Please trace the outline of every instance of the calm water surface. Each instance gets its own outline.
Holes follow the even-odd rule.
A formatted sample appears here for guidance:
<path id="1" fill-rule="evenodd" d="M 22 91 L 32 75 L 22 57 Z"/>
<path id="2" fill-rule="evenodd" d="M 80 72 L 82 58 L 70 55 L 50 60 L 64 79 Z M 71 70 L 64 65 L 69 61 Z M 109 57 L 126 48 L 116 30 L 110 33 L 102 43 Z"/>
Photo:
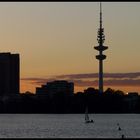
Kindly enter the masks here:
<path id="1" fill-rule="evenodd" d="M 123 135 L 127 138 L 140 138 L 140 114 L 90 114 L 89 117 L 95 121 L 95 123 L 85 124 L 84 119 L 84 114 L 0 114 L 0 138 L 119 138 Z M 119 123 L 122 130 L 118 132 L 118 127 L 117 123 Z"/>

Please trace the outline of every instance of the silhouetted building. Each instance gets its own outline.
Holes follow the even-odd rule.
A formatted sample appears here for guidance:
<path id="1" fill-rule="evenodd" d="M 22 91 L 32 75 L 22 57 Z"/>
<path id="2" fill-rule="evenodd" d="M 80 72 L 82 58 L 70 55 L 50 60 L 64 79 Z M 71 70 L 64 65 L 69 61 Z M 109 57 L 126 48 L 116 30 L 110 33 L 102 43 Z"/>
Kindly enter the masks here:
<path id="1" fill-rule="evenodd" d="M 125 103 L 128 107 L 129 111 L 130 111 L 134 112 L 134 108 L 135 109 L 137 105 L 139 100 L 139 96 L 137 92 L 129 92 L 128 95 L 127 94 L 124 100 Z"/>
<path id="2" fill-rule="evenodd" d="M 42 85 L 41 87 L 37 87 L 36 90 L 36 94 L 40 95 L 44 95 L 45 93 L 46 97 L 48 94 L 51 98 L 52 97 L 58 93 L 63 93 L 67 96 L 68 95 L 73 95 L 74 91 L 74 83 L 65 81 L 66 80 L 56 80 L 58 81 L 49 82 L 48 81 L 46 85 Z"/>
<path id="3" fill-rule="evenodd" d="M 14 94 L 14 95 L 19 93 L 19 78 L 20 80 L 19 71 L 19 54 L 12 54 L 8 52 L 6 53 L 0 53 L 0 95 L 7 95 L 11 94 L 10 95 Z"/>

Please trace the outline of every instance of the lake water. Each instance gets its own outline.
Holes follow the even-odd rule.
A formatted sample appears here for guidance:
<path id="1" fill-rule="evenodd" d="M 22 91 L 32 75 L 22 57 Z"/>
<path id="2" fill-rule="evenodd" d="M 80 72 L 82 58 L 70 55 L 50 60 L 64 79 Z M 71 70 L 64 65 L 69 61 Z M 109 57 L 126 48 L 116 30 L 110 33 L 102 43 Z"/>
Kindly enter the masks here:
<path id="1" fill-rule="evenodd" d="M 127 138 L 140 138 L 140 114 L 89 114 L 90 118 L 94 120 L 96 122 L 87 124 L 84 121 L 84 114 L 0 114 L 0 138 L 119 138 L 123 135 Z M 118 126 L 117 123 L 119 123 L 120 128 L 121 126 L 121 131 L 118 130 Z"/>

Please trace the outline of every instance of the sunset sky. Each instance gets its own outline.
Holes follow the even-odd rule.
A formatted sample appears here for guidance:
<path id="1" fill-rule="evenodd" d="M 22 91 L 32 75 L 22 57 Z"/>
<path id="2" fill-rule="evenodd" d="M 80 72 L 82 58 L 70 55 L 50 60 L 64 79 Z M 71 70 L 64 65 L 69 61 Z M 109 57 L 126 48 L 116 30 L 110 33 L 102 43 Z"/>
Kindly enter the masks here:
<path id="1" fill-rule="evenodd" d="M 64 79 L 75 82 L 75 92 L 80 91 L 88 87 L 98 87 L 98 62 L 94 57 L 99 53 L 92 48 L 97 45 L 97 31 L 99 27 L 99 2 L 0 2 L 0 51 L 3 52 L 20 53 L 20 91 L 23 92 L 28 91 L 35 92 L 35 87 L 40 86 L 48 81 Z M 105 30 L 105 44 L 110 48 L 103 53 L 108 56 L 104 63 L 104 73 L 106 73 L 104 81 L 105 89 L 109 87 L 122 90 L 126 92 L 130 92 L 134 91 L 140 93 L 140 2 L 102 2 L 103 14 L 103 26 Z"/>

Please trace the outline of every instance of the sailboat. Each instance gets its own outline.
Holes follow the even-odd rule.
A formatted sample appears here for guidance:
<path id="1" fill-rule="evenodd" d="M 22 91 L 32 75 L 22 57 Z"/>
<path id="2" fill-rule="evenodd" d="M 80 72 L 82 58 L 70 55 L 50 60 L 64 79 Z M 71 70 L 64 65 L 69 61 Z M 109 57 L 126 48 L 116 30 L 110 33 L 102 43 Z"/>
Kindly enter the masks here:
<path id="1" fill-rule="evenodd" d="M 85 114 L 85 123 L 94 123 L 94 121 L 89 119 L 88 112 L 88 107 L 86 107 Z"/>

